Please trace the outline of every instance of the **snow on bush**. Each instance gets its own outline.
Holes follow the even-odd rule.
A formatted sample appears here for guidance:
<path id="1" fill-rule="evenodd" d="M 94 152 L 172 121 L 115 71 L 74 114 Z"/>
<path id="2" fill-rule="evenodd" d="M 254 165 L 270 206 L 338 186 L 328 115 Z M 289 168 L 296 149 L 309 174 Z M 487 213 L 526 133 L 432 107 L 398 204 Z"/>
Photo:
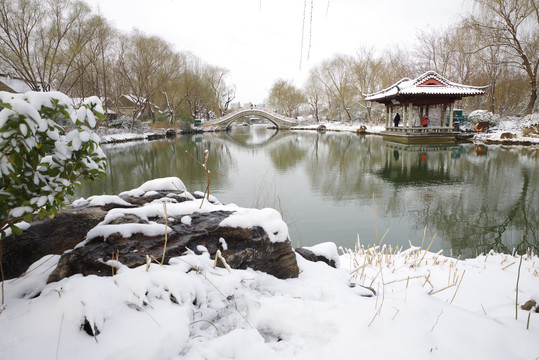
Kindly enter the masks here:
<path id="1" fill-rule="evenodd" d="M 79 179 L 90 181 L 106 175 L 106 158 L 100 146 L 100 138 L 93 131 L 98 117 L 102 118 L 103 110 L 100 100 L 95 97 L 87 99 L 78 109 L 74 108 L 72 100 L 64 94 L 57 92 L 30 92 L 23 94 L 0 92 L 0 219 L 0 232 L 2 237 L 12 233 L 19 234 L 23 231 L 17 224 L 23 221 L 31 221 L 35 213 L 41 218 L 54 215 L 65 203 L 66 195 L 72 195 L 74 186 L 79 184 Z M 62 127 L 59 123 L 68 123 L 68 127 Z"/>
<path id="2" fill-rule="evenodd" d="M 496 114 L 494 114 L 485 110 L 475 110 L 470 113 L 468 117 L 469 121 L 474 125 L 480 122 L 490 122 L 490 126 L 494 126 L 498 124 L 500 120 L 500 116 Z"/>
<path id="3" fill-rule="evenodd" d="M 522 120 L 522 127 L 523 135 L 528 136 L 533 135 L 538 136 L 539 134 L 539 113 L 534 113 L 524 117 Z"/>

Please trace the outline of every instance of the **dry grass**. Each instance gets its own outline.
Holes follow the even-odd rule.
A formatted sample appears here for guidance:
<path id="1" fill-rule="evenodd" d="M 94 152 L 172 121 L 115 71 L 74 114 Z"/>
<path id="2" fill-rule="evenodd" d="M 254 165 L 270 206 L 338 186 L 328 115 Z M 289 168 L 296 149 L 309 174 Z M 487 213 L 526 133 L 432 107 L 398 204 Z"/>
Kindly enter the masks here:
<path id="1" fill-rule="evenodd" d="M 149 125 L 150 129 L 155 130 L 163 130 L 172 129 L 177 130 L 179 129 L 179 125 L 175 124 L 171 124 L 166 121 L 157 121 L 155 122 L 150 122 Z"/>

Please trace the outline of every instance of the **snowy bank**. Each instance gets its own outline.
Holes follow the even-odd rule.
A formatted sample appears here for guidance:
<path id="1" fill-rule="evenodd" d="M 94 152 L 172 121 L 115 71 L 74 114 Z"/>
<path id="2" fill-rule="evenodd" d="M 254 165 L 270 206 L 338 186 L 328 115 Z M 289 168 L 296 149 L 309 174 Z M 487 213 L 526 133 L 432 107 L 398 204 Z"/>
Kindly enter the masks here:
<path id="1" fill-rule="evenodd" d="M 535 114 L 528 115 L 521 119 L 519 118 L 510 118 L 498 119 L 490 129 L 488 133 L 479 133 L 474 136 L 474 140 L 487 143 L 497 143 L 511 145 L 511 144 L 520 145 L 539 145 L 539 113 L 533 113 Z"/>
<path id="2" fill-rule="evenodd" d="M 60 256 L 46 256 L 34 264 L 23 276 L 5 282 L 5 303 L 0 312 L 0 358 L 7 359 L 327 359 L 341 358 L 408 359 L 535 359 L 539 354 L 539 313 L 522 310 L 519 305 L 531 299 L 539 300 L 539 258 L 532 253 L 516 256 L 492 253 L 465 260 L 453 259 L 415 247 L 404 250 L 387 247 L 366 249 L 358 245 L 355 250 L 342 250 L 338 260 L 340 267 L 332 268 L 322 262 L 310 262 L 297 255 L 299 278 L 281 280 L 260 271 L 217 268 L 207 252 L 197 255 L 193 251 L 170 259 L 169 264 L 162 266 L 154 262 L 134 268 L 120 266 L 115 276 L 104 277 L 75 275 L 46 285 L 47 279 Z M 318 254 L 335 255 L 335 245 L 327 243 L 309 248 Z"/>

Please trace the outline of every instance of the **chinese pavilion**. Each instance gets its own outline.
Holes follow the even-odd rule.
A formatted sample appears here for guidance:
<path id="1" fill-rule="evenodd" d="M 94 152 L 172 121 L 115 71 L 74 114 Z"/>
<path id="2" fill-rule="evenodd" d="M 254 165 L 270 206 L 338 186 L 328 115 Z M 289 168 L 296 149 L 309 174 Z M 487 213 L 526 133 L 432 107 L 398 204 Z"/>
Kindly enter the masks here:
<path id="1" fill-rule="evenodd" d="M 459 133 L 458 128 L 453 125 L 454 105 L 456 101 L 468 96 L 484 95 L 487 86 L 470 86 L 451 82 L 432 70 L 414 79 L 405 78 L 385 89 L 372 94 L 367 94 L 365 100 L 378 102 L 386 105 L 386 129 L 382 133 L 383 137 L 396 141 L 409 142 L 430 142 L 455 141 Z M 392 119 L 397 112 L 401 118 L 402 126 L 395 126 Z M 426 116 L 431 120 L 428 126 L 423 126 L 422 120 Z M 445 121 L 449 110 L 449 123 Z"/>

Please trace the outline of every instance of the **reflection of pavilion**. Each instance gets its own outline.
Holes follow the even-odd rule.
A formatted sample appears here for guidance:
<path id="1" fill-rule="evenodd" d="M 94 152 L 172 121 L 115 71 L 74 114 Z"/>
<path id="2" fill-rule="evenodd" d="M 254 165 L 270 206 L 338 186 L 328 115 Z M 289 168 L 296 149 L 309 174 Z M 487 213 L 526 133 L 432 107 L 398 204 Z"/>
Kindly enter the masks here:
<path id="1" fill-rule="evenodd" d="M 388 88 L 375 93 L 366 95 L 365 101 L 375 101 L 386 105 L 386 130 L 382 132 L 383 137 L 391 140 L 403 142 L 442 142 L 455 141 L 459 132 L 453 125 L 454 105 L 455 101 L 460 100 L 464 97 L 470 96 L 483 95 L 486 87 L 474 87 L 451 82 L 433 71 L 429 71 L 415 79 L 404 78 Z M 393 126 L 394 113 L 400 113 L 402 120 L 402 126 Z M 430 119 L 430 125 L 424 127 L 422 120 L 425 116 Z M 447 110 L 449 113 L 449 124 L 445 122 Z"/>
<path id="2" fill-rule="evenodd" d="M 459 152 L 459 147 L 454 145 L 441 145 L 421 144 L 407 145 L 399 143 L 385 142 L 386 148 L 384 164 L 383 168 L 374 173 L 384 180 L 399 186 L 428 184 L 430 187 L 434 183 L 445 184 L 457 182 L 451 175 L 449 163 L 454 154 Z"/>

